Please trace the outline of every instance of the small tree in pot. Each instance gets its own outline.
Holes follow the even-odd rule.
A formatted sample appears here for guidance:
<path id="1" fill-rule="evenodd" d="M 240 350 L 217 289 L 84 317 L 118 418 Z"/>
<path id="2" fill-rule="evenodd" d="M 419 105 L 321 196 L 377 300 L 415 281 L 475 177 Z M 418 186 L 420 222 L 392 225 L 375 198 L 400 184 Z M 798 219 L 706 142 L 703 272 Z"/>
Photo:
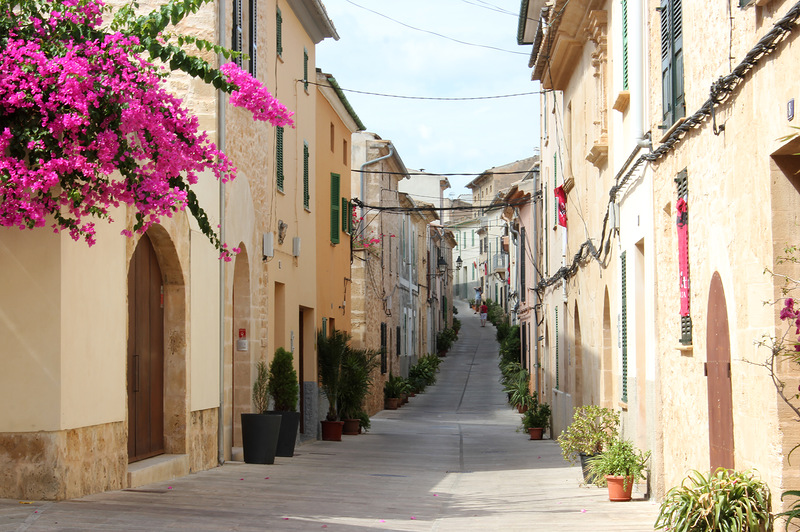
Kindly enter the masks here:
<path id="1" fill-rule="evenodd" d="M 336 441 L 341 441 L 341 435 L 343 422 L 339 421 L 338 404 L 340 389 L 342 363 L 348 348 L 350 335 L 344 331 L 332 330 L 329 336 L 320 329 L 317 334 L 318 375 L 322 392 L 328 400 L 329 407 L 326 417 L 322 422 L 322 434 L 323 440 Z"/>
<path id="2" fill-rule="evenodd" d="M 523 427 L 529 434 L 531 440 L 537 440 L 542 439 L 543 432 L 550 426 L 551 409 L 548 403 L 539 402 L 536 396 L 530 396 L 529 407 L 522 415 L 522 421 Z"/>
<path id="3" fill-rule="evenodd" d="M 610 501 L 631 501 L 631 494 L 634 483 L 640 479 L 645 479 L 644 473 L 647 468 L 646 463 L 650 455 L 649 451 L 645 453 L 635 447 L 631 441 L 616 439 L 601 453 L 591 458 L 587 461 L 590 472 L 600 482 L 604 481 L 607 483 Z"/>
<path id="4" fill-rule="evenodd" d="M 347 347 L 341 364 L 338 403 L 338 411 L 344 423 L 343 433 L 350 435 L 358 434 L 364 401 L 373 383 L 373 371 L 380 365 L 379 353 L 369 350 Z"/>
<path id="5" fill-rule="evenodd" d="M 267 411 L 269 403 L 268 384 L 268 374 L 267 367 L 264 361 L 259 361 L 256 366 L 256 378 L 253 385 L 252 398 L 256 413 L 241 413 L 244 460 L 246 463 L 269 464 L 274 463 L 281 422 L 281 417 L 277 415 L 268 415 Z"/>
<path id="6" fill-rule="evenodd" d="M 300 414 L 296 411 L 299 391 L 298 377 L 293 365 L 293 355 L 281 347 L 277 349 L 269 367 L 267 388 L 273 402 L 275 410 L 268 413 L 280 415 L 282 419 L 276 455 L 283 457 L 290 457 L 294 454 L 300 418 Z"/>

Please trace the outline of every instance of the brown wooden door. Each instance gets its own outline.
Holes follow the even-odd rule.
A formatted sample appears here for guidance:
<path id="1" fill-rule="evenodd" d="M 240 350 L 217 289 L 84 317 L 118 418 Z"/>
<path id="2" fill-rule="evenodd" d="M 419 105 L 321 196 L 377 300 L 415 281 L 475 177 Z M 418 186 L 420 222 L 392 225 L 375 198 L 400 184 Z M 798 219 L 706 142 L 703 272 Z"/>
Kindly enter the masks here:
<path id="1" fill-rule="evenodd" d="M 144 235 L 139 242 L 131 260 L 128 278 L 128 295 L 129 325 L 127 371 L 128 395 L 128 449 L 129 463 L 164 452 L 163 437 L 163 309 L 162 276 L 153 247 L 148 237 Z"/>
<path id="2" fill-rule="evenodd" d="M 734 448 L 730 343 L 727 310 L 723 285 L 719 275 L 716 271 L 712 277 L 709 294 L 707 320 L 707 363 L 706 368 L 708 392 L 710 461 L 711 471 L 719 467 L 734 469 Z"/>

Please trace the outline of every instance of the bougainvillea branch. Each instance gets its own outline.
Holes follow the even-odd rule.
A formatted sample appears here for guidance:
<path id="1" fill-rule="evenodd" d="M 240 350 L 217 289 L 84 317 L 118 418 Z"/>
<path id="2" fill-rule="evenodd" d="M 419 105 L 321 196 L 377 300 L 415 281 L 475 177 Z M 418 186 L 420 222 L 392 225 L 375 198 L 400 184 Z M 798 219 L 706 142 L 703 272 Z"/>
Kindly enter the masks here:
<path id="1" fill-rule="evenodd" d="M 236 169 L 199 128 L 198 121 L 164 85 L 169 71 L 150 62 L 157 58 L 171 70 L 182 70 L 230 94 L 230 104 L 251 110 L 255 119 L 279 126 L 292 125 L 291 114 L 262 84 L 231 62 L 215 70 L 203 59 L 188 55 L 180 46 L 169 44 L 160 33 L 210 0 L 172 1 L 149 15 L 134 17 L 135 4 L 121 9 L 106 29 L 101 26 L 105 8 L 101 0 L 0 0 L 0 226 L 34 229 L 51 224 L 56 231 L 67 230 L 74 240 L 83 239 L 90 245 L 95 243 L 94 219 L 110 219 L 110 211 L 124 204 L 134 209 L 136 221 L 132 229 L 138 233 L 187 207 L 204 233 L 229 261 L 231 253 L 215 232 L 191 188 L 206 170 L 224 182 L 234 178 Z M 180 37 L 179 45 L 190 44 L 231 57 L 231 52 L 203 40 Z"/>

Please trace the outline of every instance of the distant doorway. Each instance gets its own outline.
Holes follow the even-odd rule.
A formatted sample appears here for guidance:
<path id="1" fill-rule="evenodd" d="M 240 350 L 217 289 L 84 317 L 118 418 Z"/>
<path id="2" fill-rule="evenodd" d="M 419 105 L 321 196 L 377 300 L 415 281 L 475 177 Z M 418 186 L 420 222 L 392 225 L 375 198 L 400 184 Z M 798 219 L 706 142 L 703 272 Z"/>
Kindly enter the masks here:
<path id="1" fill-rule="evenodd" d="M 148 236 L 143 234 L 132 257 L 128 275 L 128 309 L 129 323 L 127 365 L 128 405 L 128 451 L 129 463 L 164 453 L 164 324 L 163 301 L 163 279 L 154 248 Z"/>
<path id="2" fill-rule="evenodd" d="M 709 292 L 707 334 L 707 375 L 709 418 L 709 439 L 711 472 L 720 467 L 734 469 L 734 443 L 730 343 L 726 302 L 720 274 L 716 271 L 712 277 Z"/>

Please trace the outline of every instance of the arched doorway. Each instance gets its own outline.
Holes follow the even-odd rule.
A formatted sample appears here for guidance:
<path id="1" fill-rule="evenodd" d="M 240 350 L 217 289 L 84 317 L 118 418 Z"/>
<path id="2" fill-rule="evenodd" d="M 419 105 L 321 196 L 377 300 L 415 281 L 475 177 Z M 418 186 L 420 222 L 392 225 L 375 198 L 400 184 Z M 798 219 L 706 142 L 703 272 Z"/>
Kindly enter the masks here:
<path id="1" fill-rule="evenodd" d="M 235 258 L 232 297 L 233 325 L 232 334 L 233 339 L 232 346 L 232 399 L 229 412 L 230 418 L 226 424 L 233 433 L 226 440 L 232 443 L 232 447 L 241 447 L 241 414 L 251 412 L 251 369 L 252 365 L 250 343 L 249 339 L 253 336 L 250 324 L 251 311 L 249 265 L 249 258 L 244 243 L 239 243 L 240 251 Z"/>
<path id="2" fill-rule="evenodd" d="M 601 366 L 602 378 L 602 405 L 609 408 L 613 406 L 613 379 L 612 344 L 611 322 L 610 311 L 610 303 L 608 289 L 606 288 L 604 292 L 603 319 L 602 368 Z"/>
<path id="3" fill-rule="evenodd" d="M 715 272 L 712 277 L 709 291 L 707 320 L 707 361 L 706 368 L 708 392 L 710 465 L 712 471 L 719 467 L 734 469 L 734 447 L 730 341 L 725 293 L 719 273 Z"/>
<path id="4" fill-rule="evenodd" d="M 127 365 L 128 405 L 128 451 L 129 463 L 164 453 L 164 324 L 163 301 L 163 278 L 152 241 L 144 234 L 139 241 L 131 260 L 128 275 L 128 313 L 129 319 Z"/>

